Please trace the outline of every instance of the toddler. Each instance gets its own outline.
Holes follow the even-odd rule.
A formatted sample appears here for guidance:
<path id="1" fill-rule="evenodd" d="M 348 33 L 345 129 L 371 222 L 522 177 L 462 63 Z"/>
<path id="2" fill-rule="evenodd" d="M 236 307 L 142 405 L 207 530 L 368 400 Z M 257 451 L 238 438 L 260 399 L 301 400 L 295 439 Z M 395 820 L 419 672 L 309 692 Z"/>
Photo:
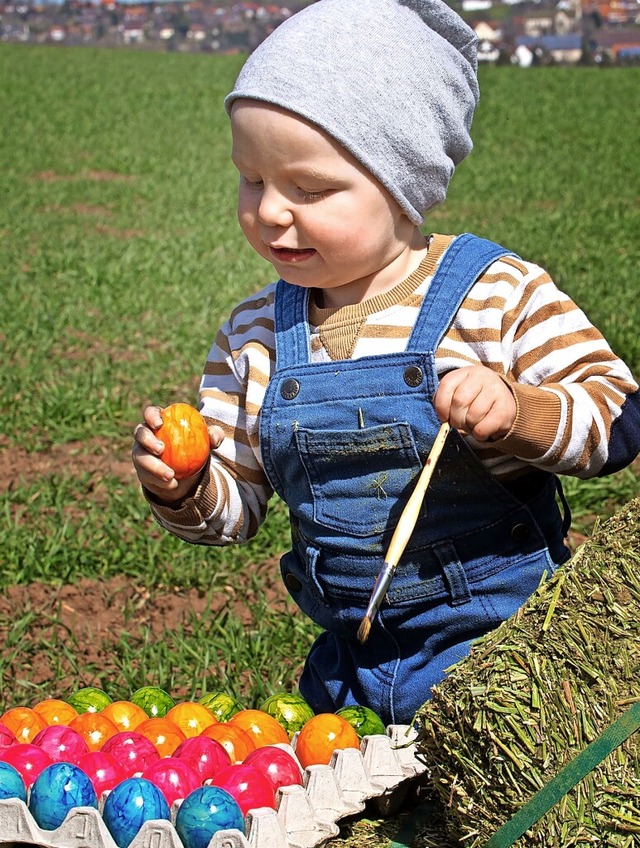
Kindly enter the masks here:
<path id="1" fill-rule="evenodd" d="M 538 585 L 570 556 L 564 541 L 570 516 L 556 475 L 599 476 L 628 466 L 640 450 L 640 394 L 637 381 L 582 312 L 538 266 L 493 243 L 470 235 L 423 234 L 424 214 L 444 199 L 454 167 L 471 151 L 470 124 L 478 98 L 475 33 L 441 0 L 319 0 L 285 22 L 249 57 L 225 103 L 231 121 L 233 162 L 239 173 L 238 218 L 249 244 L 274 267 L 279 280 L 239 304 L 214 340 L 201 381 L 200 406 L 211 430 L 212 460 L 193 478 L 178 481 L 159 457 L 164 446 L 153 434 L 161 422 L 161 408 L 149 406 L 136 430 L 133 462 L 156 520 L 167 530 L 194 544 L 223 545 L 245 541 L 257 533 L 274 490 L 290 508 L 292 546 L 280 562 L 284 583 L 302 610 L 324 629 L 308 654 L 299 691 L 318 713 L 354 703 L 370 706 L 387 723 L 408 723 L 448 668 L 465 655 L 473 641 L 516 612 Z M 443 421 L 452 427 L 423 504 L 422 512 L 365 644 L 356 637 L 393 531 Z"/>

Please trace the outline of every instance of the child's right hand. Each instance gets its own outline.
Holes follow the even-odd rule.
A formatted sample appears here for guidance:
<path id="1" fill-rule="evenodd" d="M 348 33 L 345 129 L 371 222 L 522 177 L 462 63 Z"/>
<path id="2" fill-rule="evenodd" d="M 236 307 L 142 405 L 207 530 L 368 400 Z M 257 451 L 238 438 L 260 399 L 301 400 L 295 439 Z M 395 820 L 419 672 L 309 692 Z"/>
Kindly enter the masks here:
<path id="1" fill-rule="evenodd" d="M 176 479 L 174 471 L 160 459 L 165 447 L 162 441 L 156 437 L 155 432 L 162 424 L 162 408 L 158 406 L 147 406 L 143 413 L 144 422 L 137 425 L 134 430 L 134 444 L 132 452 L 132 459 L 135 471 L 142 486 L 153 494 L 157 499 L 166 503 L 175 503 L 195 491 L 204 471 L 204 467 L 197 474 L 180 480 Z M 218 426 L 208 427 L 212 449 L 219 447 L 224 438 L 224 431 Z"/>

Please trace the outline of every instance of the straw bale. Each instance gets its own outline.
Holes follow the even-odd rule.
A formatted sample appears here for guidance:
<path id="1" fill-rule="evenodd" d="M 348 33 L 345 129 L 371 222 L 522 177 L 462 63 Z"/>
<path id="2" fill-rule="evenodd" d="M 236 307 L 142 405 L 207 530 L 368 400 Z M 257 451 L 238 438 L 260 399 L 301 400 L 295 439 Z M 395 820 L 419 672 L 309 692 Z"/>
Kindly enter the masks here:
<path id="1" fill-rule="evenodd" d="M 448 829 L 459 844 L 469 848 L 480 846 L 565 765 L 640 698 L 640 499 L 635 499 L 599 527 L 563 568 L 544 584 L 516 615 L 474 644 L 469 657 L 455 666 L 417 714 L 418 750 L 428 763 L 431 780 L 447 809 Z M 516 843 L 519 848 L 565 848 L 593 844 L 630 848 L 640 847 L 640 732 L 635 733 L 590 773 Z"/>

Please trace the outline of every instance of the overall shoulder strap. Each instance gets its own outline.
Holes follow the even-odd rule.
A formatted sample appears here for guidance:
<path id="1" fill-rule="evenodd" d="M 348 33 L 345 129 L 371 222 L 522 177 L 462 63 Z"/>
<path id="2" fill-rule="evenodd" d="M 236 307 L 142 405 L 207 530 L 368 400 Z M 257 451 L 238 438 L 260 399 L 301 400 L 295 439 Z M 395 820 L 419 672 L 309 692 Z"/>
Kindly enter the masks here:
<path id="1" fill-rule="evenodd" d="M 308 308 L 309 290 L 301 287 L 290 284 L 281 279 L 276 284 L 274 308 L 276 352 L 276 366 L 278 370 L 288 366 L 310 362 L 310 332 L 308 322 Z"/>
<path id="2" fill-rule="evenodd" d="M 408 343 L 407 350 L 435 350 L 446 332 L 468 292 L 479 277 L 496 259 L 506 255 L 516 255 L 503 247 L 491 241 L 469 234 L 462 234 L 453 240 L 442 257 L 427 291 L 419 314 Z"/>

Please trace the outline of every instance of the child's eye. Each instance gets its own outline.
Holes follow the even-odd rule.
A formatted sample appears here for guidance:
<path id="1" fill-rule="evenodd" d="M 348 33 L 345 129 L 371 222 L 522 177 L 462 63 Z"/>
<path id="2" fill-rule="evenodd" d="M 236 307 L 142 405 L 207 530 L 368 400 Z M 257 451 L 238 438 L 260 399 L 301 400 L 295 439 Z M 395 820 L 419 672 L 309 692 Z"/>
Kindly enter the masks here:
<path id="1" fill-rule="evenodd" d="M 245 176 L 242 176 L 242 182 L 248 187 L 252 189 L 262 189 L 264 184 L 262 180 L 258 179 L 252 180 Z"/>
<path id="2" fill-rule="evenodd" d="M 309 191 L 301 187 L 298 187 L 298 191 L 303 200 L 310 201 L 317 200 L 322 198 L 328 194 L 327 190 Z"/>

